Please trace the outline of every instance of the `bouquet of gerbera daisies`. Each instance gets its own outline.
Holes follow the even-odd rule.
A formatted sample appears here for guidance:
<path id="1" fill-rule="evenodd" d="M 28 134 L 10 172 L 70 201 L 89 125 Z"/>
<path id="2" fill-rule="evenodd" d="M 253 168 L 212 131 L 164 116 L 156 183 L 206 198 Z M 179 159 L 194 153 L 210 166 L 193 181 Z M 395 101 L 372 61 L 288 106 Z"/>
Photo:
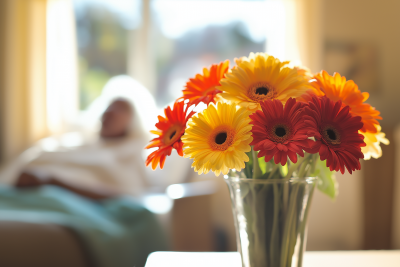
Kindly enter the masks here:
<path id="1" fill-rule="evenodd" d="M 157 130 L 151 132 L 157 135 L 146 148 L 158 148 L 147 157 L 146 165 L 151 164 L 154 170 L 159 164 L 162 169 L 166 158 L 175 148 L 179 155 L 193 159 L 194 170 L 200 174 L 212 171 L 217 175 L 221 173 L 244 178 L 268 179 L 298 177 L 319 176 L 320 180 L 318 187 L 333 198 L 336 194 L 334 177 L 330 171 L 350 172 L 360 169 L 360 159 L 378 158 L 382 155 L 380 143 L 389 144 L 377 120 L 381 118 L 377 110 L 365 102 L 368 98 L 368 93 L 360 91 L 355 83 L 336 73 L 331 77 L 325 70 L 313 76 L 306 68 L 291 65 L 265 53 L 251 53 L 249 57 L 236 58 L 236 65 L 229 70 L 229 60 L 203 69 L 203 74 L 198 74 L 188 81 L 182 95 L 172 106 L 165 109 L 165 117 L 159 116 L 159 121 L 156 125 Z M 191 110 L 201 102 L 206 104 L 207 108 L 197 114 Z"/>
<path id="2" fill-rule="evenodd" d="M 389 144 L 379 124 L 379 112 L 365 102 L 369 93 L 361 92 L 353 81 L 348 81 L 337 73 L 331 76 L 325 70 L 313 75 L 304 67 L 291 65 L 265 53 L 251 53 L 249 57 L 235 59 L 236 65 L 229 70 L 229 60 L 213 65 L 188 81 L 183 91 L 183 96 L 175 101 L 173 108 L 165 108 L 165 117 L 160 116 L 154 134 L 159 135 L 145 148 L 157 148 L 148 157 L 146 163 L 155 169 L 159 163 L 161 169 L 174 148 L 180 155 L 194 160 L 192 166 L 199 174 L 211 171 L 217 175 L 224 174 L 230 189 L 238 239 L 238 248 L 241 253 L 243 266 L 279 266 L 283 267 L 301 266 L 308 209 L 315 183 L 321 191 L 333 198 L 338 194 L 334 172 L 352 172 L 361 168 L 360 159 L 378 158 L 382 155 L 380 143 Z M 201 102 L 208 107 L 196 114 L 192 109 Z"/>

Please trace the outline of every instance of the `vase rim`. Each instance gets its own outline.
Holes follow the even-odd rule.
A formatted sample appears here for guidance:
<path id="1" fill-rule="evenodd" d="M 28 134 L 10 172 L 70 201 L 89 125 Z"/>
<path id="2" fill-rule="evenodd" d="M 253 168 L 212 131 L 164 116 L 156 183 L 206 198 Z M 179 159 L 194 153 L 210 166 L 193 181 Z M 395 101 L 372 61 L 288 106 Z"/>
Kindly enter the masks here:
<path id="1" fill-rule="evenodd" d="M 250 178 L 230 177 L 226 175 L 224 177 L 225 180 L 230 181 L 234 181 L 238 182 L 241 181 L 246 182 L 265 183 L 277 183 L 296 182 L 305 182 L 310 183 L 314 182 L 319 178 L 315 177 L 306 177 L 302 178 L 298 177 L 285 178 L 273 179 L 260 179 Z"/>

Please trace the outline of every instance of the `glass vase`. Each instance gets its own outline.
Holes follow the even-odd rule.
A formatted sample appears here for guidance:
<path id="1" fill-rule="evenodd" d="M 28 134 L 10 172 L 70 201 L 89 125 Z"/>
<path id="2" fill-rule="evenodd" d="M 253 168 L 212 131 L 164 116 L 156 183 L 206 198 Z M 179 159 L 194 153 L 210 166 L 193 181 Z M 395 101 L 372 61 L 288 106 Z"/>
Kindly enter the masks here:
<path id="1" fill-rule="evenodd" d="M 249 179 L 229 177 L 225 179 L 229 188 L 232 203 L 232 207 L 235 224 L 238 250 L 241 255 L 243 267 L 301 267 L 304 252 L 306 244 L 306 229 L 308 213 L 317 178 L 309 178 L 271 179 Z"/>

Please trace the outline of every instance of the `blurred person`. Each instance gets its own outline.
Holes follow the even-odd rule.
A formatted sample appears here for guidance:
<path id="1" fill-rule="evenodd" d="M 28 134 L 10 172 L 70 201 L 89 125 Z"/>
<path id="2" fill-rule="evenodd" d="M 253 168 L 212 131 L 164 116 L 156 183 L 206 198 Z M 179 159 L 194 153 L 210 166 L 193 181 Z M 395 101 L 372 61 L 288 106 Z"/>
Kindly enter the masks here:
<path id="1" fill-rule="evenodd" d="M 169 170 L 162 172 L 152 172 L 145 168 L 144 159 L 144 147 L 150 138 L 146 130 L 153 127 L 156 109 L 152 97 L 145 88 L 128 76 L 119 76 L 111 80 L 105 87 L 102 94 L 87 110 L 78 124 L 82 127 L 81 133 L 71 133 L 58 137 L 51 137 L 40 141 L 37 145 L 24 152 L 8 170 L 0 173 L 0 179 L 14 186 L 0 186 L 0 220 L 37 222 L 42 223 L 53 223 L 66 226 L 76 231 L 83 239 L 98 266 L 144 266 L 148 254 L 155 250 L 167 250 L 167 243 L 158 221 L 139 201 L 143 195 L 152 191 L 162 192 L 168 184 L 181 181 L 190 167 L 190 161 L 182 162 L 171 156 Z M 96 131 L 95 119 L 101 114 L 101 128 Z"/>
<path id="2" fill-rule="evenodd" d="M 99 132 L 99 142 L 84 146 L 79 146 L 71 150 L 43 153 L 37 158 L 26 166 L 24 171 L 20 174 L 14 185 L 19 188 L 25 188 L 43 185 L 47 184 L 62 187 L 82 196 L 96 200 L 111 198 L 126 194 L 137 196 L 145 191 L 145 186 L 149 184 L 145 179 L 140 157 L 135 157 L 135 155 L 140 155 L 140 147 L 132 146 L 132 141 L 136 144 L 138 136 L 130 136 L 130 124 L 134 116 L 132 107 L 128 100 L 121 98 L 114 99 L 103 114 L 101 120 L 101 128 Z M 122 173 L 132 175 L 132 177 L 127 177 L 125 182 L 123 178 L 118 180 L 118 171 L 116 168 L 108 172 L 112 177 L 107 177 L 107 165 L 112 161 L 120 161 L 128 161 L 129 166 L 137 165 L 134 173 Z M 68 174 L 78 175 L 79 170 L 71 171 L 71 169 L 83 169 L 86 173 L 88 168 L 92 168 L 97 165 L 99 167 L 94 171 L 99 171 L 96 178 L 96 181 L 89 185 L 89 180 L 85 181 L 84 176 L 80 176 L 81 183 L 74 177 L 68 177 Z M 121 152 L 117 150 L 126 147 L 132 149 L 133 154 L 123 158 L 119 158 Z M 62 173 L 57 178 L 57 172 L 63 172 L 61 165 L 67 165 L 66 174 Z M 55 170 L 46 172 L 46 168 L 56 168 Z M 118 163 L 119 172 L 123 166 Z M 112 159 L 108 156 L 114 156 Z M 79 166 L 70 166 L 75 164 Z"/>
<path id="3" fill-rule="evenodd" d="M 28 187 L 34 185 L 48 184 L 57 185 L 94 199 L 99 199 L 122 195 L 128 195 L 138 198 L 150 192 L 163 192 L 169 184 L 182 182 L 190 168 L 190 162 L 177 156 L 175 152 L 169 158 L 169 164 L 162 170 L 153 171 L 145 167 L 144 160 L 150 151 L 144 149 L 151 138 L 149 132 L 154 126 L 159 112 L 156 107 L 152 96 L 144 87 L 128 76 L 117 76 L 109 81 L 104 88 L 101 96 L 97 98 L 83 114 L 77 124 L 78 131 L 43 139 L 35 146 L 29 149 L 21 155 L 12 168 L 0 175 L 0 180 L 9 184 L 14 184 L 18 187 Z"/>

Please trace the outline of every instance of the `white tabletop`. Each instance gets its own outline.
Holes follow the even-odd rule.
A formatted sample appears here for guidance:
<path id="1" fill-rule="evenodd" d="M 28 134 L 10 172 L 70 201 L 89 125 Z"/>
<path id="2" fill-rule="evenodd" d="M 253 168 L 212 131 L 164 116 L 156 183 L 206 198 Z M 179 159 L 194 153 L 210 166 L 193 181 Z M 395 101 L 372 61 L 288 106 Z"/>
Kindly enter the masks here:
<path id="1" fill-rule="evenodd" d="M 360 266 L 365 267 L 400 267 L 400 250 L 382 251 L 324 251 L 306 252 L 304 258 L 303 267 L 356 267 Z M 149 256 L 145 267 L 241 267 L 240 256 L 238 252 L 154 252 Z"/>

